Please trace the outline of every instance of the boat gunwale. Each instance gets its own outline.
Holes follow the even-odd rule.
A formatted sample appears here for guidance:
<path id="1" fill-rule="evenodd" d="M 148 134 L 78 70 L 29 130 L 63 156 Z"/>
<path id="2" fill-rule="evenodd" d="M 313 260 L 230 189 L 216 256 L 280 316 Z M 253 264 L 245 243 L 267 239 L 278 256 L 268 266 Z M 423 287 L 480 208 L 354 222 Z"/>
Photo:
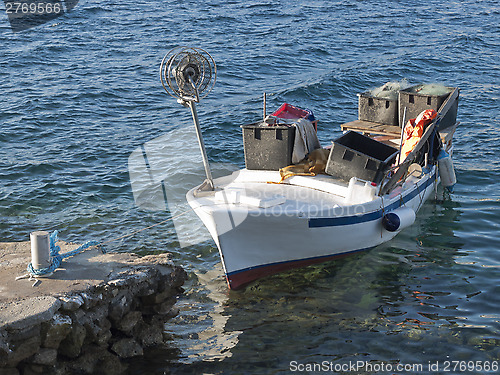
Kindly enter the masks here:
<path id="1" fill-rule="evenodd" d="M 376 220 L 382 217 L 384 213 L 389 212 L 404 205 L 418 195 L 424 193 L 429 186 L 437 181 L 437 167 L 433 166 L 431 169 L 416 181 L 413 181 L 413 185 L 407 189 L 401 186 L 383 196 L 375 196 L 372 201 L 335 207 L 335 206 L 322 210 L 320 215 L 308 216 L 302 211 L 296 210 L 297 215 L 292 215 L 308 220 L 308 227 L 315 228 L 354 224 Z M 249 215 L 264 215 L 269 212 L 272 208 L 257 207 L 249 205 L 220 202 L 213 201 L 213 197 L 196 197 L 194 193 L 198 187 L 189 190 L 186 195 L 189 204 L 198 203 L 193 209 L 197 209 L 223 207 L 227 210 L 228 206 L 233 210 L 241 209 L 247 211 Z M 346 209 L 360 207 L 368 207 L 372 206 L 374 207 L 364 212 L 332 215 L 332 211 L 336 209 Z M 314 190 L 316 189 L 307 186 L 303 186 L 289 185 L 289 186 Z M 199 199 L 205 199 L 211 204 L 202 204 Z M 326 194 L 334 195 L 334 194 L 318 190 Z M 421 207 L 422 202 L 416 212 Z"/>

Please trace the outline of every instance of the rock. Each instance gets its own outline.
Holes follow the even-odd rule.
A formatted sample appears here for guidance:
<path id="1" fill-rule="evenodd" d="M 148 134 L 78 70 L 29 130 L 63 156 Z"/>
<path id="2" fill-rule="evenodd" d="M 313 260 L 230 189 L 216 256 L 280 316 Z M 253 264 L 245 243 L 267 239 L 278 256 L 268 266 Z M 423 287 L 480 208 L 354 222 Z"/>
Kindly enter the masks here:
<path id="1" fill-rule="evenodd" d="M 98 304 L 103 299 L 103 295 L 102 294 L 98 294 L 88 293 L 85 292 L 80 294 L 84 302 L 83 305 L 84 309 L 88 310 L 92 308 Z"/>
<path id="2" fill-rule="evenodd" d="M 171 297 L 174 293 L 171 288 L 168 288 L 162 292 L 149 295 L 145 296 L 141 298 L 143 304 L 150 305 L 159 304 L 163 302 L 167 299 Z"/>
<path id="3" fill-rule="evenodd" d="M 97 346 L 93 345 L 89 345 L 82 349 L 82 353 L 77 359 L 72 361 L 68 363 L 68 367 L 71 369 L 70 373 L 89 374 L 93 374 L 100 373 L 98 367 L 98 363 L 99 359 L 103 356 L 103 352 L 108 352 Z"/>
<path id="4" fill-rule="evenodd" d="M 116 375 L 123 374 L 126 370 L 126 366 L 122 364 L 119 358 L 115 356 L 108 352 L 105 352 L 110 355 L 108 355 L 103 358 L 99 361 L 97 366 L 99 369 L 99 374 L 108 375 Z"/>
<path id="5" fill-rule="evenodd" d="M 118 341 L 112 345 L 111 350 L 116 353 L 119 357 L 124 358 L 129 358 L 143 355 L 143 349 L 136 340 L 130 338 L 126 338 Z"/>
<path id="6" fill-rule="evenodd" d="M 82 325 L 73 323 L 72 328 L 70 332 L 66 338 L 61 342 L 59 349 L 59 353 L 70 358 L 75 358 L 79 356 L 81 352 L 82 346 L 86 336 L 86 330 Z"/>
<path id="7" fill-rule="evenodd" d="M 187 272 L 181 267 L 177 266 L 173 266 L 173 272 L 170 273 L 170 279 L 167 284 L 164 283 L 162 290 L 167 288 L 171 288 L 174 290 L 179 288 L 183 285 L 185 280 L 187 280 L 188 276 Z"/>
<path id="8" fill-rule="evenodd" d="M 58 363 L 53 370 L 51 374 L 52 375 L 67 375 L 72 373 L 68 365 L 68 363 L 64 362 L 60 363 Z"/>
<path id="9" fill-rule="evenodd" d="M 167 315 L 175 304 L 177 300 L 175 296 L 169 298 L 160 304 L 155 306 L 154 309 L 155 313 L 159 315 Z"/>
<path id="10" fill-rule="evenodd" d="M 62 296 L 58 298 L 61 302 L 61 309 L 67 311 L 75 311 L 81 307 L 84 303 L 83 297 L 79 295 L 76 295 L 72 296 Z"/>
<path id="11" fill-rule="evenodd" d="M 162 344 L 163 342 L 163 324 L 153 325 L 149 325 L 145 323 L 141 323 L 136 326 L 134 330 L 134 337 L 139 340 L 143 347 L 147 347 Z"/>
<path id="12" fill-rule="evenodd" d="M 37 325 L 33 326 L 29 326 L 23 329 L 19 329 L 13 330 L 9 332 L 12 338 L 11 339 L 11 344 L 15 346 L 18 343 L 20 343 L 31 337 L 40 335 L 41 329 L 40 325 Z"/>
<path id="13" fill-rule="evenodd" d="M 109 330 L 111 327 L 111 322 L 107 319 L 108 313 L 108 305 L 101 305 L 89 311 L 80 310 L 75 315 L 75 319 L 80 325 L 84 326 L 87 331 L 87 341 L 96 343 L 99 345 L 105 345 L 111 336 L 111 332 Z"/>
<path id="14" fill-rule="evenodd" d="M 87 331 L 87 340 L 100 346 L 106 346 L 112 335 L 110 330 L 111 326 L 110 320 L 104 319 L 99 322 L 89 322 L 84 325 Z"/>
<path id="15" fill-rule="evenodd" d="M 11 351 L 10 348 L 7 347 L 5 350 L 1 348 L 0 349 L 0 368 L 1 368 L 7 365 L 8 357 Z"/>
<path id="16" fill-rule="evenodd" d="M 177 306 L 173 306 L 170 310 L 169 313 L 164 316 L 165 319 L 168 320 L 173 318 L 180 314 L 180 310 Z"/>
<path id="17" fill-rule="evenodd" d="M 142 269 L 138 269 L 134 272 L 131 272 L 128 277 L 130 282 L 131 280 L 133 283 L 133 291 L 134 295 L 136 295 L 140 297 L 150 295 L 156 292 L 155 287 L 154 289 L 153 284 L 154 284 L 151 270 L 143 266 Z"/>
<path id="18" fill-rule="evenodd" d="M 66 338 L 69 333 L 70 333 L 71 329 L 72 319 L 68 316 L 57 313 L 46 326 L 48 327 L 42 330 L 42 346 L 46 348 L 50 348 L 57 349 L 62 340 Z"/>
<path id="19" fill-rule="evenodd" d="M 115 327 L 126 334 L 130 334 L 131 332 L 134 328 L 140 322 L 142 322 L 142 313 L 139 311 L 132 311 L 128 313 L 122 318 L 122 319 L 115 324 Z"/>
<path id="20" fill-rule="evenodd" d="M 114 279 L 107 282 L 109 283 L 106 283 L 110 286 L 115 287 L 125 286 L 127 284 L 127 280 L 124 278 L 117 278 L 119 279 Z"/>
<path id="21" fill-rule="evenodd" d="M 68 373 L 88 374 L 97 375 L 114 375 L 123 374 L 127 367 L 121 363 L 118 357 L 107 350 L 103 350 L 100 346 L 91 345 L 86 347 L 81 356 L 75 361 L 70 362 L 66 364 L 67 368 L 65 372 L 60 372 L 61 375 L 65 375 Z"/>
<path id="22" fill-rule="evenodd" d="M 40 348 L 41 343 L 41 339 L 39 335 L 36 335 L 25 340 L 18 345 L 12 345 L 11 348 L 12 351 L 9 354 L 7 360 L 7 364 L 11 366 L 16 366 L 19 362 L 32 356 L 38 352 Z"/>
<path id="23" fill-rule="evenodd" d="M 0 375 L 19 375 L 19 372 L 17 368 L 0 368 Z"/>
<path id="24" fill-rule="evenodd" d="M 116 323 L 120 321 L 124 315 L 130 311 L 132 306 L 132 298 L 128 292 L 125 291 L 120 293 L 115 297 L 111 301 L 109 307 L 109 315 L 110 319 Z"/>
<path id="25" fill-rule="evenodd" d="M 0 309 L 0 327 L 6 330 L 10 330 L 23 329 L 34 326 L 43 322 L 50 320 L 54 314 L 60 307 L 61 303 L 58 299 L 51 296 L 45 296 L 41 297 L 34 297 L 19 301 L 12 302 L 5 308 Z"/>
<path id="26" fill-rule="evenodd" d="M 165 322 L 169 319 L 166 319 L 164 315 L 157 315 L 152 317 L 148 324 L 158 328 L 158 329 L 162 331 L 164 330 Z"/>
<path id="27" fill-rule="evenodd" d="M 96 338 L 95 343 L 100 346 L 105 346 L 107 347 L 109 342 L 113 336 L 110 329 L 103 329 L 100 333 Z M 108 325 L 111 327 L 111 324 Z"/>
<path id="28" fill-rule="evenodd" d="M 56 363 L 57 357 L 57 349 L 51 349 L 43 348 L 31 359 L 31 363 L 41 365 L 53 365 Z"/>
<path id="29" fill-rule="evenodd" d="M 86 374 L 91 375 L 96 373 L 97 358 L 91 355 L 81 355 L 76 359 L 68 363 L 67 364 L 68 369 L 65 374 Z"/>
<path id="30" fill-rule="evenodd" d="M 22 370 L 23 375 L 43 375 L 44 373 L 44 366 L 40 365 L 31 364 L 27 364 Z"/>

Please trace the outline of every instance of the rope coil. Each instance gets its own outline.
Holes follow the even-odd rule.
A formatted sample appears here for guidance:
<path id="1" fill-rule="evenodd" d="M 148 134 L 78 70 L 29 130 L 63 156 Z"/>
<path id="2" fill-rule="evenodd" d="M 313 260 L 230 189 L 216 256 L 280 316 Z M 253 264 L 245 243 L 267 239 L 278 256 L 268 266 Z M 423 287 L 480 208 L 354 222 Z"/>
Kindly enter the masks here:
<path id="1" fill-rule="evenodd" d="M 32 263 L 30 262 L 27 267 L 28 275 L 19 276 L 16 280 L 27 277 L 39 277 L 53 273 L 61 264 L 64 259 L 74 256 L 93 247 L 98 247 L 111 242 L 132 236 L 138 233 L 152 228 L 165 223 L 171 221 L 192 211 L 192 208 L 191 208 L 160 222 L 124 235 L 101 242 L 93 240 L 87 242 L 75 249 L 62 254 L 59 253 L 61 249 L 56 243 L 59 241 L 58 235 L 58 231 L 56 230 L 52 232 L 49 238 L 49 245 L 51 265 L 45 268 L 34 269 Z"/>
<path id="2" fill-rule="evenodd" d="M 51 264 L 49 267 L 37 269 L 34 269 L 32 263 L 30 262 L 27 267 L 27 270 L 30 275 L 34 277 L 39 277 L 44 275 L 53 273 L 61 264 L 63 259 L 76 255 L 86 250 L 91 247 L 96 247 L 101 243 L 92 240 L 87 242 L 75 249 L 62 254 L 58 252 L 62 249 L 55 243 L 59 240 L 58 237 L 58 232 L 56 229 L 50 236 L 50 256 Z"/>

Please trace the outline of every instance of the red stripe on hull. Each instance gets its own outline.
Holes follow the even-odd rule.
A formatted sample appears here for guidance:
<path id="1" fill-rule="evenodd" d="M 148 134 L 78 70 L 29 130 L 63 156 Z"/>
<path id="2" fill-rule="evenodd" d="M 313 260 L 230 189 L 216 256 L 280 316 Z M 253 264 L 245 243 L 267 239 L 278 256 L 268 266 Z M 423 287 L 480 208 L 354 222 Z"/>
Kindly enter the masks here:
<path id="1" fill-rule="evenodd" d="M 242 288 L 253 281 L 268 276 L 282 272 L 315 264 L 326 262 L 332 260 L 339 259 L 352 254 L 367 249 L 361 249 L 345 253 L 322 257 L 302 260 L 283 262 L 284 263 L 273 264 L 265 266 L 261 266 L 238 272 L 225 276 L 229 287 L 232 290 L 237 290 Z"/>

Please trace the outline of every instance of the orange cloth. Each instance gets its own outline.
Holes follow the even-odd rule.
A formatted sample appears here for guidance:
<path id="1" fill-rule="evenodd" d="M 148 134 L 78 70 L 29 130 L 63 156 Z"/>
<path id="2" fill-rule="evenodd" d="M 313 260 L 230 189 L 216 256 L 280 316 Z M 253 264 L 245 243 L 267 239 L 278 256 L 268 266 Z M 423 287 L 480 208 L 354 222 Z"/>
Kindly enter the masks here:
<path id="1" fill-rule="evenodd" d="M 401 151 L 401 159 L 400 163 L 403 162 L 419 142 L 423 134 L 425 126 L 429 124 L 436 118 L 437 114 L 435 110 L 431 109 L 427 109 L 422 112 L 414 119 L 410 119 L 407 123 L 404 130 L 403 141 Z"/>

